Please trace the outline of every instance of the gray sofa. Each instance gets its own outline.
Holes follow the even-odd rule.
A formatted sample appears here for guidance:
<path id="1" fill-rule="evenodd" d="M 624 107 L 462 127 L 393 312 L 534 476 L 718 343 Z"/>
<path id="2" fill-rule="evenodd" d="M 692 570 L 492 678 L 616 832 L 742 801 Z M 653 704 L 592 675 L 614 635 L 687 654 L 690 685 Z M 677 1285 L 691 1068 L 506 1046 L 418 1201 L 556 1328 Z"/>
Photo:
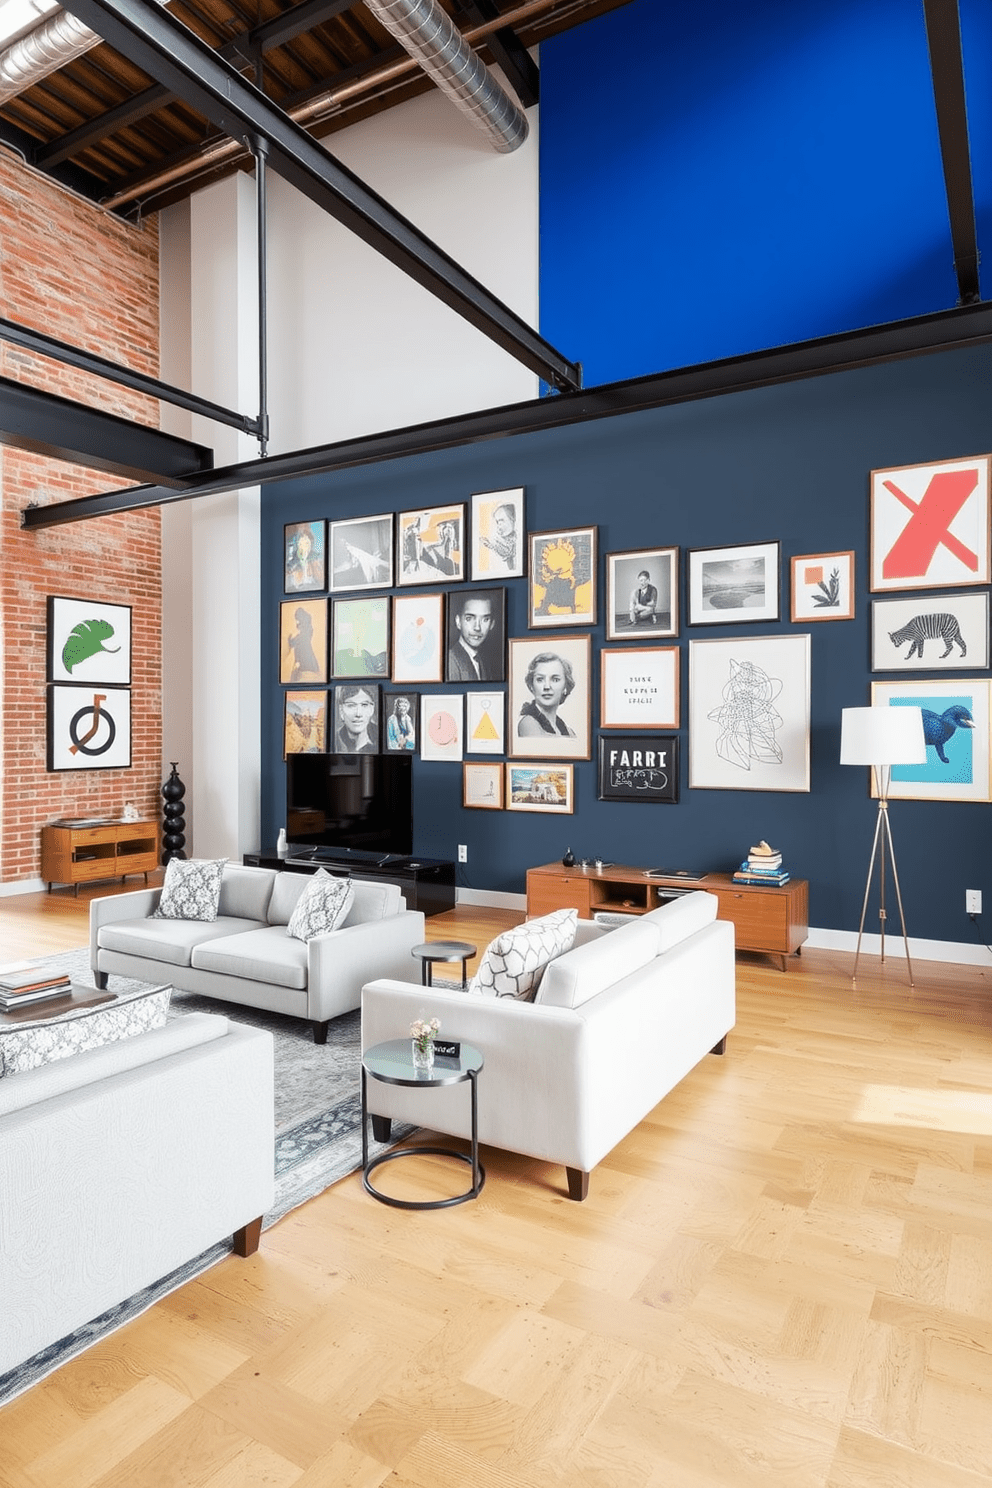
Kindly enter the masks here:
<path id="1" fill-rule="evenodd" d="M 97 986 L 105 987 L 110 972 L 151 982 L 166 981 L 185 991 L 307 1019 L 313 1024 L 315 1043 L 326 1042 L 328 1021 L 360 1006 L 363 983 L 375 977 L 408 978 L 413 970 L 412 947 L 424 940 L 424 914 L 408 911 L 398 885 L 354 880 L 355 899 L 342 928 L 305 943 L 286 934 L 286 927 L 298 899 L 310 880 L 309 875 L 229 865 L 224 869 L 217 920 L 207 922 L 152 918 L 161 890 L 149 889 L 92 900 L 90 908 L 91 965 Z"/>

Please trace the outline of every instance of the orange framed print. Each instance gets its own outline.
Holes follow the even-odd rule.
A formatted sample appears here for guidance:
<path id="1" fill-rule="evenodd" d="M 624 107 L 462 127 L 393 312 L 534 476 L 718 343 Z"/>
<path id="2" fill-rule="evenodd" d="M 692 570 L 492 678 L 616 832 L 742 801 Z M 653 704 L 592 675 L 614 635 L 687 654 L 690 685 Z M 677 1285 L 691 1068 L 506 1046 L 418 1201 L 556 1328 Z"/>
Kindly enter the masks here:
<path id="1" fill-rule="evenodd" d="M 854 574 L 855 570 L 855 551 L 837 552 L 794 556 L 791 561 L 791 619 L 793 623 L 806 623 L 811 621 L 848 620 L 855 618 Z"/>
<path id="2" fill-rule="evenodd" d="M 326 683 L 328 679 L 328 605 L 327 599 L 309 600 L 284 601 L 280 605 L 280 682 L 296 686 Z"/>
<path id="3" fill-rule="evenodd" d="M 529 598 L 529 628 L 595 625 L 597 620 L 597 527 L 530 533 Z"/>
<path id="4" fill-rule="evenodd" d="M 989 584 L 990 572 L 990 455 L 872 471 L 870 492 L 871 532 L 870 586 L 872 592 Z"/>

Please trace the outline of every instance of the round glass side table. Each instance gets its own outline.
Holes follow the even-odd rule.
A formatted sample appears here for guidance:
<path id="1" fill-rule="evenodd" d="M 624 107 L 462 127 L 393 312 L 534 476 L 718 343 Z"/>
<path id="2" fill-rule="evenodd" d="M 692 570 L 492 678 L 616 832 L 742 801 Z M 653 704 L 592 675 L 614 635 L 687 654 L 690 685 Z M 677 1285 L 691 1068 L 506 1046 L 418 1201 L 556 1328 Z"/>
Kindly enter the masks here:
<path id="1" fill-rule="evenodd" d="M 431 1069 L 415 1069 L 412 1057 L 411 1038 L 407 1038 L 375 1044 L 363 1052 L 361 1064 L 361 1100 L 363 1185 L 366 1191 L 380 1202 L 396 1208 L 415 1210 L 439 1209 L 456 1205 L 478 1196 L 485 1182 L 485 1172 L 478 1158 L 477 1077 L 485 1062 L 480 1050 L 462 1042 L 459 1057 L 437 1056 Z M 369 1077 L 382 1083 L 413 1087 L 435 1088 L 469 1081 L 471 1094 L 471 1151 L 468 1155 L 451 1148 L 436 1146 L 421 1146 L 390 1151 L 370 1160 L 368 1150 L 367 1081 Z M 472 1174 L 471 1187 L 461 1194 L 439 1200 L 423 1201 L 398 1199 L 382 1193 L 371 1185 L 370 1175 L 384 1163 L 419 1154 L 428 1154 L 451 1158 L 469 1164 Z"/>
<path id="2" fill-rule="evenodd" d="M 477 947 L 471 943 L 456 941 L 432 941 L 412 947 L 411 954 L 422 962 L 422 986 L 432 986 L 433 963 L 462 961 L 462 986 L 467 982 L 467 961 L 476 954 Z"/>

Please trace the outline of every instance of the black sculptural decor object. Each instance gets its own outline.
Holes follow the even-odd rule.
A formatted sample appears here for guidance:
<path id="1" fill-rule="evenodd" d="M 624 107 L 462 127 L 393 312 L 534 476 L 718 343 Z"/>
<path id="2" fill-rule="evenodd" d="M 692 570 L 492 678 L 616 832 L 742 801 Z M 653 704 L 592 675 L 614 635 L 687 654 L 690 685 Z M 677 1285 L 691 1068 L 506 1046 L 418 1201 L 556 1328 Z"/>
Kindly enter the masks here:
<path id="1" fill-rule="evenodd" d="M 187 787 L 178 775 L 177 762 L 171 762 L 171 773 L 161 789 L 165 804 L 163 809 L 164 827 L 162 846 L 162 862 L 165 866 L 174 858 L 185 859 L 185 820 L 183 800 Z"/>

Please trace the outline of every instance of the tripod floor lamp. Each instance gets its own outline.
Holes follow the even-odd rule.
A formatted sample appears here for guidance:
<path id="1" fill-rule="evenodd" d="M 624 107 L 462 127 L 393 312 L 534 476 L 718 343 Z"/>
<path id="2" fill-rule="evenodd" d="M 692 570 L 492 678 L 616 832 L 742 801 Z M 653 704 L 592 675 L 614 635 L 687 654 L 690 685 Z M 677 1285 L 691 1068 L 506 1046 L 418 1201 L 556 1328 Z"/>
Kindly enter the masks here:
<path id="1" fill-rule="evenodd" d="M 914 985 L 913 973 L 889 818 L 888 799 L 892 765 L 926 763 L 926 753 L 921 708 L 913 706 L 848 708 L 842 710 L 840 763 L 848 765 L 869 766 L 873 772 L 878 802 L 876 825 L 863 902 L 852 981 L 856 980 L 868 902 L 876 860 L 880 866 L 879 909 L 882 963 L 885 958 L 886 903 L 886 856 L 890 862 L 902 929 L 910 986 Z"/>

